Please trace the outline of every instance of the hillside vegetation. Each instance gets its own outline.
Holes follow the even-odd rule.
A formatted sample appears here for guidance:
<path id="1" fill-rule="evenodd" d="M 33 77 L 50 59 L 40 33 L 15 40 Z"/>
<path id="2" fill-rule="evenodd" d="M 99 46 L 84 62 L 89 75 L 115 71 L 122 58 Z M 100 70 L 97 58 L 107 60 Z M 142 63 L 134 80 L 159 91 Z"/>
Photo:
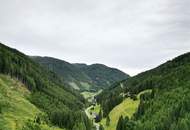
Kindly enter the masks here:
<path id="1" fill-rule="evenodd" d="M 190 130 L 190 119 L 189 121 L 190 113 L 190 101 L 189 103 L 190 97 L 190 52 L 180 56 L 154 69 L 140 74 L 125 81 L 115 84 L 110 90 L 106 90 L 97 97 L 100 104 L 105 114 L 104 116 L 108 116 L 111 110 L 120 102 L 121 102 L 119 94 L 125 93 L 127 98 L 129 96 L 134 99 L 136 98 L 136 94 L 147 89 L 152 89 L 152 92 L 143 94 L 140 97 L 140 103 L 138 109 L 132 117 L 131 119 L 124 115 L 120 117 L 117 126 L 116 130 L 178 130 Z M 108 111 L 107 108 L 111 108 Z"/>
<path id="2" fill-rule="evenodd" d="M 99 89 L 104 89 L 108 87 L 115 82 L 120 81 L 129 77 L 130 76 L 121 71 L 117 69 L 108 67 L 104 65 L 100 64 L 96 64 L 90 65 L 82 64 L 76 63 L 78 64 L 72 64 L 68 62 L 61 60 L 49 57 L 30 57 L 34 60 L 47 68 L 52 71 L 59 75 L 65 84 L 65 85 L 73 87 L 75 89 L 82 91 L 90 91 L 92 92 L 101 90 Z"/>
<path id="3" fill-rule="evenodd" d="M 29 98 L 31 93 L 27 90 L 25 85 L 22 84 L 22 83 L 15 79 L 12 79 L 10 76 L 0 75 L 0 120 L 0 130 L 22 130 L 27 127 L 27 124 L 29 120 L 30 120 L 34 121 L 37 115 L 39 114 L 43 114 L 38 108 L 31 103 L 28 99 Z M 38 125 L 38 127 L 45 130 L 49 130 L 53 129 L 56 130 L 60 130 L 57 128 L 49 127 L 49 126 L 45 124 L 40 124 L 42 125 Z"/>
<path id="4" fill-rule="evenodd" d="M 118 105 L 112 110 L 111 111 L 108 116 L 109 116 L 110 120 L 110 122 L 108 126 L 106 124 L 106 118 L 105 118 L 99 123 L 102 124 L 104 126 L 105 130 L 116 130 L 117 124 L 117 122 L 121 116 L 126 116 L 130 118 L 132 118 L 133 115 L 137 110 L 140 103 L 140 95 L 144 94 L 145 93 L 151 92 L 150 90 L 146 90 L 142 92 L 141 92 L 137 95 L 137 99 L 135 100 L 134 100 L 129 97 L 125 99 Z"/>
<path id="5" fill-rule="evenodd" d="M 38 109 L 32 104 L 27 100 L 27 96 L 29 96 L 30 92 L 27 90 L 23 84 L 17 81 L 12 79 L 8 76 L 0 75 L 0 114 L 1 118 L 0 119 L 0 129 L 8 130 L 9 129 L 15 130 L 17 129 L 21 129 L 25 122 L 26 121 L 29 119 L 34 119 L 34 117 L 41 111 Z"/>
<path id="6" fill-rule="evenodd" d="M 64 86 L 58 76 L 54 73 L 41 66 L 30 58 L 22 53 L 14 49 L 8 47 L 0 43 L 0 73 L 17 79 L 25 85 L 26 85 L 28 90 L 30 90 L 31 94 L 29 98 L 30 102 L 33 104 L 47 115 L 46 119 L 46 123 L 61 127 L 62 128 L 66 128 L 70 130 L 72 129 L 76 129 L 77 126 L 79 130 L 87 129 L 91 129 L 91 123 L 85 114 L 82 110 L 85 105 L 85 101 L 83 97 L 79 93 L 72 89 Z M 39 118 L 44 118 L 40 116 Z"/>

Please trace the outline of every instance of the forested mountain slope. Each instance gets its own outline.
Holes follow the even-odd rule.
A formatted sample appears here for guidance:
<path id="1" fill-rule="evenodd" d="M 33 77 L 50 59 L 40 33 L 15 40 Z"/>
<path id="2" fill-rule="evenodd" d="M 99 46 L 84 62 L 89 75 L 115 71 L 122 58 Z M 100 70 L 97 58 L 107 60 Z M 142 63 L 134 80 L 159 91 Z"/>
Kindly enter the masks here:
<path id="1" fill-rule="evenodd" d="M 60 130 L 60 129 L 53 127 L 48 126 L 46 123 L 42 123 L 44 121 L 42 120 L 40 121 L 41 123 L 37 122 L 37 117 L 41 116 L 45 116 L 45 113 L 44 113 L 34 105 L 30 102 L 28 98 L 29 98 L 31 93 L 27 88 L 26 86 L 16 79 L 9 76 L 6 76 L 1 74 L 0 77 L 0 118 L 0 129 L 3 130 L 15 130 L 30 129 L 29 127 L 33 128 L 37 130 L 41 129 L 48 130 L 52 130 L 52 129 L 56 130 Z"/>
<path id="2" fill-rule="evenodd" d="M 130 78 L 128 77 L 130 76 L 121 71 L 117 69 L 108 67 L 102 64 L 91 64 L 93 65 L 84 66 L 84 65 L 79 67 L 79 64 L 74 64 L 76 65 L 86 74 L 89 76 L 93 83 L 94 84 L 95 84 L 100 88 L 104 89 L 109 87 L 110 86 L 114 83 L 122 80 Z"/>
<path id="3" fill-rule="evenodd" d="M 105 118 L 109 113 L 117 104 L 121 103 L 123 99 L 123 94 L 126 97 L 130 97 L 136 100 L 136 94 L 144 90 L 152 89 L 152 93 L 146 93 L 140 96 L 140 104 L 137 111 L 130 120 L 128 117 L 121 117 L 118 123 L 117 130 L 190 130 L 190 101 L 189 103 L 190 97 L 190 52 L 180 56 L 164 64 L 163 64 L 156 68 L 146 72 L 140 74 L 125 81 L 119 82 L 113 86 L 111 90 L 106 90 L 97 97 L 98 101 L 101 104 Z"/>
<path id="4" fill-rule="evenodd" d="M 30 90 L 31 94 L 29 98 L 30 102 L 47 114 L 46 120 L 48 124 L 52 124 L 58 126 L 62 128 L 66 128 L 70 130 L 79 126 L 84 129 L 91 129 L 91 124 L 88 120 L 85 114 L 82 110 L 84 106 L 85 101 L 81 95 L 76 91 L 64 86 L 58 76 L 52 72 L 49 71 L 37 63 L 32 60 L 27 56 L 14 49 L 8 47 L 0 43 L 0 73 L 6 75 L 10 76 L 17 79 L 27 86 L 27 89 Z"/>
<path id="5" fill-rule="evenodd" d="M 96 64 L 90 65 L 82 64 L 76 63 L 78 64 L 72 64 L 65 61 L 53 58 L 47 57 L 32 57 L 32 59 L 33 59 L 42 65 L 47 67 L 50 70 L 61 76 L 65 84 L 81 91 L 95 91 L 109 87 L 112 83 L 123 80 L 124 79 L 126 79 L 130 76 L 117 69 L 108 67 L 104 65 L 100 64 Z"/>

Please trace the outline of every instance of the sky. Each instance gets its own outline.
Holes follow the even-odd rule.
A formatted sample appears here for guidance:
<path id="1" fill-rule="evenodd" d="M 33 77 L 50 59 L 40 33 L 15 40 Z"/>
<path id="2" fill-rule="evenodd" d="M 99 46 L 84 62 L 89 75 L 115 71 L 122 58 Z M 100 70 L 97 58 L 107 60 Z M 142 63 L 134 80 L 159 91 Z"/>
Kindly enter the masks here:
<path id="1" fill-rule="evenodd" d="M 17 49 L 28 55 L 51 56 L 73 63 L 88 63 L 86 64 L 100 63 L 105 64 L 111 67 L 115 67 L 124 71 L 132 76 L 155 67 L 179 55 L 190 51 L 190 0 L 0 0 L 0 42 Z"/>

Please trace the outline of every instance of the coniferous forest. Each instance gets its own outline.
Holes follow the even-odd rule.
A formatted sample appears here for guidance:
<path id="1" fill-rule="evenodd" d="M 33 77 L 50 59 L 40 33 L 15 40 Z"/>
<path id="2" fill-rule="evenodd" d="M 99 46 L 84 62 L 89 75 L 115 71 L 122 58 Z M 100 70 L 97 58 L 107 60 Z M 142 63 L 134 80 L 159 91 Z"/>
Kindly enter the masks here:
<path id="1" fill-rule="evenodd" d="M 112 94 L 118 95 L 121 93 L 130 93 L 128 96 L 134 100 L 134 96 L 140 92 L 144 90 L 150 89 L 153 91 L 145 93 L 140 96 L 140 103 L 137 110 L 131 118 L 121 116 L 118 121 L 117 126 L 117 130 L 190 130 L 190 122 L 189 118 L 190 108 L 189 110 L 190 104 L 189 100 L 190 98 L 190 78 L 189 80 L 190 72 L 190 53 L 185 54 L 180 56 L 164 64 L 163 64 L 156 68 L 146 72 L 140 74 L 127 80 L 120 83 L 125 87 L 121 88 L 119 83 L 113 86 L 111 90 L 106 90 L 101 94 L 97 98 L 103 109 L 106 117 L 115 104 L 116 105 L 118 101 L 119 96 L 115 96 Z M 111 96 L 113 98 L 107 98 Z"/>

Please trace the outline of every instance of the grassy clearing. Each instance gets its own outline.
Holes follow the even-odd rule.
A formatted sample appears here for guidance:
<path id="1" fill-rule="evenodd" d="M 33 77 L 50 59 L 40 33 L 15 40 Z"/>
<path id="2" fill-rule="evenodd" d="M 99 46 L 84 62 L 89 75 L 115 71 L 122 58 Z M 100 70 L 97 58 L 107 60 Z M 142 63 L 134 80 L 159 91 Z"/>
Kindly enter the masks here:
<path id="1" fill-rule="evenodd" d="M 102 125 L 104 126 L 105 130 L 115 130 L 117 125 L 118 120 L 121 115 L 125 116 L 123 117 L 128 116 L 130 119 L 136 111 L 139 105 L 140 101 L 140 95 L 147 92 L 149 92 L 152 90 L 146 90 L 142 92 L 137 95 L 137 100 L 135 101 L 130 98 L 126 98 L 122 103 L 117 106 L 110 112 L 109 116 L 111 121 L 110 120 L 110 124 L 107 128 L 106 123 L 106 119 L 103 119 L 101 122 Z"/>
<path id="2" fill-rule="evenodd" d="M 32 104 L 27 99 L 30 94 L 30 93 L 23 84 L 16 80 L 12 79 L 8 76 L 0 75 L 0 130 L 21 130 L 26 121 L 30 119 L 30 120 L 34 120 L 34 119 L 36 115 L 37 114 L 42 112 Z M 57 128 L 50 128 L 49 126 L 45 125 L 41 125 L 41 128 L 44 130 L 61 130 Z"/>
<path id="3" fill-rule="evenodd" d="M 89 109 L 89 113 L 94 113 L 98 114 L 100 110 L 100 105 L 97 105 L 95 106 L 90 107 L 95 109 L 91 110 L 93 109 Z"/>
<path id="4" fill-rule="evenodd" d="M 86 91 L 85 91 L 81 93 L 85 99 L 87 99 L 91 97 L 93 97 L 94 93 Z"/>
<path id="5" fill-rule="evenodd" d="M 16 80 L 14 80 L 7 76 L 0 75 L 0 104 L 2 109 L 1 112 L 0 116 L 1 116 L 0 124 L 0 128 L 4 130 L 12 130 L 21 129 L 26 120 L 31 119 L 33 119 L 37 113 L 40 113 L 40 111 L 32 104 L 27 100 L 27 96 L 30 94 L 28 90 L 24 87 L 25 86 Z"/>
<path id="6" fill-rule="evenodd" d="M 89 90 L 91 86 L 90 85 L 89 83 L 84 82 L 80 82 L 80 83 L 83 88 L 83 89 L 88 90 Z"/>
<path id="7" fill-rule="evenodd" d="M 79 90 L 80 90 L 80 89 L 76 83 L 72 82 L 71 82 L 68 84 L 74 88 L 74 89 Z"/>
<path id="8" fill-rule="evenodd" d="M 91 92 L 85 91 L 81 93 L 85 99 L 88 99 L 93 97 L 102 92 L 102 90 L 97 91 L 99 92 Z"/>
<path id="9" fill-rule="evenodd" d="M 140 102 L 140 95 L 147 92 L 151 92 L 151 90 L 146 90 L 142 92 L 140 92 L 137 96 L 137 100 L 134 100 L 130 98 L 126 98 L 122 103 L 118 105 L 111 111 L 109 115 L 110 119 L 110 124 L 107 128 L 106 124 L 106 120 L 105 118 L 99 123 L 102 124 L 104 126 L 105 130 L 115 130 L 117 125 L 118 120 L 121 115 L 125 116 L 123 117 L 128 116 L 130 118 L 132 117 L 135 112 L 136 112 Z M 100 110 L 100 105 L 96 105 L 92 111 L 92 109 L 89 109 L 88 112 L 90 113 L 94 113 L 98 114 Z M 88 96 L 91 97 L 95 94 L 94 93 L 84 92 L 83 93 L 84 95 L 88 97 Z M 93 117 L 89 117 L 92 119 L 93 121 Z M 92 108 L 94 106 L 90 107 Z"/>
<path id="10" fill-rule="evenodd" d="M 98 114 L 100 110 L 100 105 L 96 105 L 94 108 L 94 112 Z"/>

